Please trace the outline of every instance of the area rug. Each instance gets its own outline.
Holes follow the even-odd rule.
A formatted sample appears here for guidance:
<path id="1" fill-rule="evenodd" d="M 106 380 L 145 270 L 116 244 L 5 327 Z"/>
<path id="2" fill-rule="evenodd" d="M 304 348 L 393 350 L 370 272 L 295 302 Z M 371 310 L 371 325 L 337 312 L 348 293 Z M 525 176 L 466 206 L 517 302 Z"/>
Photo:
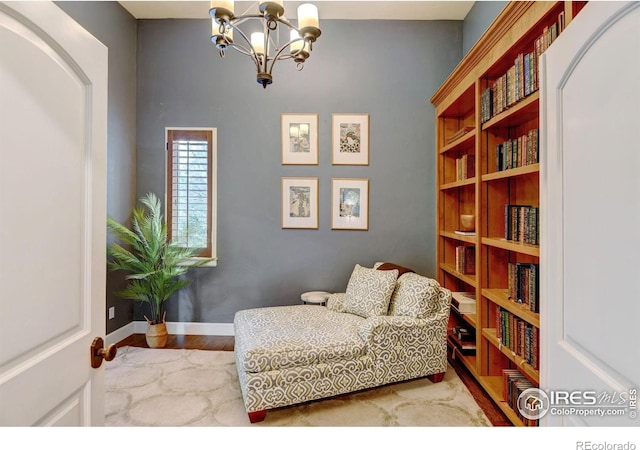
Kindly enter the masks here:
<path id="1" fill-rule="evenodd" d="M 447 427 L 492 426 L 453 368 L 449 367 L 443 381 L 435 384 L 424 378 L 381 387 L 268 411 L 265 421 L 252 425 L 249 421 L 243 403 L 236 371 L 233 352 L 177 349 L 152 349 L 132 347 L 122 347 L 113 361 L 106 365 L 105 425 L 113 427 L 173 427 L 188 426 L 203 427 L 226 426 L 281 427 L 285 426 L 352 427 L 400 427 L 443 426 Z"/>

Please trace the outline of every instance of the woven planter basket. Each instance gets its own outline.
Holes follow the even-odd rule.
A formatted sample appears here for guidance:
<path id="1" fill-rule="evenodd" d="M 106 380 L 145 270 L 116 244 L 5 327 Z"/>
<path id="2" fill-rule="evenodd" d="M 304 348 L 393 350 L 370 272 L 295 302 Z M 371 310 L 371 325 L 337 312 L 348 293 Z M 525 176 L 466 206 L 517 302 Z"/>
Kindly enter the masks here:
<path id="1" fill-rule="evenodd" d="M 166 321 L 158 324 L 149 324 L 146 334 L 146 339 L 147 343 L 150 348 L 162 348 L 166 346 L 168 335 L 166 324 Z"/>

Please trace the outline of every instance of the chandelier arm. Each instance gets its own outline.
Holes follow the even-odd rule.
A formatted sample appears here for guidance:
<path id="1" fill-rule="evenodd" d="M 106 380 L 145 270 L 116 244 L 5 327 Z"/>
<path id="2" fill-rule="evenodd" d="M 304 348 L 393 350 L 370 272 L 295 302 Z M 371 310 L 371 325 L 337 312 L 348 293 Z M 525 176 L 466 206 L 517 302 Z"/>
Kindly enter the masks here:
<path id="1" fill-rule="evenodd" d="M 288 59 L 292 58 L 295 56 L 292 54 L 286 54 L 281 56 L 282 52 L 286 49 L 291 46 L 292 42 L 295 40 L 291 40 L 278 50 L 272 58 L 268 59 L 272 61 L 271 62 L 268 72 L 271 76 L 276 61 Z M 296 54 L 300 52 L 301 51 L 297 51 Z"/>
<path id="2" fill-rule="evenodd" d="M 238 25 L 245 22 L 246 21 L 253 18 L 259 19 L 263 19 L 263 15 L 261 14 L 244 14 L 246 15 L 234 16 L 230 21 L 230 23 L 237 23 Z"/>
<path id="3" fill-rule="evenodd" d="M 300 49 L 294 52 L 288 54 L 282 55 L 282 53 L 285 49 L 290 48 L 292 43 L 301 40 L 305 40 L 302 38 L 290 40 L 280 48 L 278 50 L 273 57 L 267 59 L 272 61 L 271 62 L 269 69 L 267 73 L 271 75 L 276 61 L 290 59 L 294 58 L 303 51 L 305 45 Z M 283 16 L 276 18 L 275 20 L 280 23 L 291 29 L 296 30 L 297 33 L 300 34 L 300 29 L 293 24 L 287 19 Z"/>
<path id="4" fill-rule="evenodd" d="M 227 44 L 227 47 L 231 47 L 236 51 L 243 55 L 251 57 L 253 59 L 254 54 L 251 51 L 251 50 L 241 45 L 234 42 L 235 43 L 231 43 Z"/>
<path id="5" fill-rule="evenodd" d="M 259 73 L 261 70 L 261 62 L 259 57 L 252 45 L 250 40 L 243 31 L 239 28 L 230 23 L 230 25 L 244 40 L 247 43 L 248 47 L 243 46 L 234 42 L 230 44 L 235 50 L 240 52 L 240 53 L 250 57 L 253 61 L 256 66 L 256 69 Z"/>
<path id="6" fill-rule="evenodd" d="M 290 22 L 289 21 L 289 20 L 285 18 L 287 17 L 281 16 L 274 20 L 276 20 L 281 23 L 293 29 L 296 29 L 296 31 L 299 31 L 297 27 Z"/>

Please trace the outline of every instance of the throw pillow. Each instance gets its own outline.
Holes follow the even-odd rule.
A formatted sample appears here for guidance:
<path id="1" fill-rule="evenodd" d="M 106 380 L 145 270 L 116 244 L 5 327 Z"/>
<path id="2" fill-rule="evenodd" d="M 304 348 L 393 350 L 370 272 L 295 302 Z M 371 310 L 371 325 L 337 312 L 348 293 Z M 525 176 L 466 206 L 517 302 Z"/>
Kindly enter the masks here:
<path id="1" fill-rule="evenodd" d="M 348 283 L 345 294 L 344 305 L 344 312 L 355 314 L 366 318 L 369 317 L 386 315 L 388 310 L 390 299 L 395 287 L 398 274 L 398 270 L 393 270 L 381 271 L 374 269 L 366 268 L 356 264 Z"/>
<path id="2" fill-rule="evenodd" d="M 413 273 L 406 273 L 397 279 L 396 288 L 390 302 L 389 311 L 389 315 L 400 316 L 406 316 L 414 318 L 422 318 L 426 317 L 434 312 L 438 309 L 438 296 L 440 289 L 439 283 L 435 280 Z"/>

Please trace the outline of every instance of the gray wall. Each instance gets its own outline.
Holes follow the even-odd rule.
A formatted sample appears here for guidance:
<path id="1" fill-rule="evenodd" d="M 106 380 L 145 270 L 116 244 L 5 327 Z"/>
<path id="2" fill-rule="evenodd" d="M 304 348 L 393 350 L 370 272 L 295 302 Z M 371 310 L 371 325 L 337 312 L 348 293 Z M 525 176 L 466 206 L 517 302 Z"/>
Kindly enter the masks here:
<path id="1" fill-rule="evenodd" d="M 136 123 L 136 20 L 116 2 L 80 2 L 56 2 L 57 5 L 99 40 L 108 47 L 108 96 L 107 191 L 107 214 L 120 222 L 126 221 L 136 200 L 135 179 L 136 154 L 135 147 Z M 116 317 L 112 320 L 107 320 L 107 334 L 130 322 L 133 317 L 133 302 L 115 296 L 114 292 L 122 288 L 123 282 L 122 275 L 115 273 L 107 273 L 107 309 L 114 305 L 116 309 Z"/>
<path id="2" fill-rule="evenodd" d="M 209 42 L 210 26 L 209 20 L 142 20 L 138 21 L 137 74 L 137 198 L 151 191 L 164 196 L 164 126 L 212 126 L 218 129 L 218 267 L 194 269 L 190 275 L 194 282 L 168 302 L 168 321 L 232 323 L 234 312 L 246 308 L 299 303 L 300 292 L 311 290 L 344 291 L 354 264 L 370 266 L 377 260 L 395 261 L 428 276 L 435 275 L 435 194 L 434 111 L 429 99 L 462 57 L 462 21 L 322 21 L 323 32 L 303 72 L 296 72 L 289 60 L 276 64 L 273 84 L 265 90 L 255 82 L 255 72 L 248 58 L 231 51 L 222 60 Z M 331 231 L 330 226 L 330 185 L 332 177 L 364 177 L 370 180 L 369 231 Z M 370 113 L 370 166 L 331 166 L 331 113 Z M 281 230 L 281 180 L 282 176 L 311 176 L 319 178 L 320 229 L 316 230 Z M 281 166 L 280 113 L 319 113 L 319 166 Z"/>
<path id="3" fill-rule="evenodd" d="M 473 46 L 492 22 L 507 4 L 507 1 L 476 1 L 464 20 L 463 25 L 463 33 L 462 54 L 466 55 Z"/>

